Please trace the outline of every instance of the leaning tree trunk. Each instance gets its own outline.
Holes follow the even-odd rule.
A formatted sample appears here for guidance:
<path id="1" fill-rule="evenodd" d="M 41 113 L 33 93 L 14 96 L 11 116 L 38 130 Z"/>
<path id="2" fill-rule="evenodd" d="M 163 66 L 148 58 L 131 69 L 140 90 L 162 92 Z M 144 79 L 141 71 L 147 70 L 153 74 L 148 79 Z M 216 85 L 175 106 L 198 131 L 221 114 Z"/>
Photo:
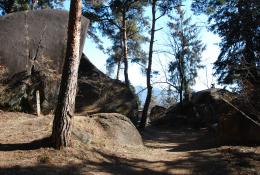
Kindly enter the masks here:
<path id="1" fill-rule="evenodd" d="M 80 44 L 81 19 L 82 7 L 82 0 L 71 0 L 70 9 L 68 28 L 68 34 L 66 56 L 61 80 L 60 93 L 59 91 L 58 103 L 56 108 L 55 113 L 53 124 L 52 136 L 52 140 L 54 148 L 59 149 L 70 145 L 71 139 L 70 137 L 71 135 L 72 118 L 74 114 L 75 101 L 77 86 L 78 69 L 80 60 L 79 56 Z"/>
<path id="2" fill-rule="evenodd" d="M 142 115 L 141 121 L 140 124 L 140 129 L 144 129 L 146 124 L 148 113 L 149 106 L 151 101 L 152 93 L 151 76 L 152 61 L 153 51 L 154 38 L 155 32 L 156 14 L 156 0 L 152 0 L 152 22 L 151 35 L 149 47 L 148 65 L 147 70 L 147 94 L 143 110 Z"/>

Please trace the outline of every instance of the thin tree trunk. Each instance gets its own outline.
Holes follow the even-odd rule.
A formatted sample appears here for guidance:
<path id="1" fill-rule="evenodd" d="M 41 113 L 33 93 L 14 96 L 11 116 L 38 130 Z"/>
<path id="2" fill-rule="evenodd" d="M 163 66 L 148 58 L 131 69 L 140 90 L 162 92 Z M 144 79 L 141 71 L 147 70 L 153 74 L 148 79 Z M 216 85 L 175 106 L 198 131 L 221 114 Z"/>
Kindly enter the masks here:
<path id="1" fill-rule="evenodd" d="M 116 80 L 119 80 L 120 72 L 121 64 L 121 60 L 118 60 L 120 61 L 116 64 L 118 64 L 117 67 Z"/>
<path id="2" fill-rule="evenodd" d="M 121 63 L 123 54 L 121 51 L 121 54 L 117 64 L 117 71 L 116 76 L 116 80 L 119 80 L 120 76 Z M 123 45 L 122 41 L 120 41 L 120 45 L 121 49 L 123 49 Z"/>
<path id="3" fill-rule="evenodd" d="M 140 129 L 144 129 L 146 125 L 148 113 L 149 106 L 151 101 L 152 93 L 151 76 L 152 61 L 153 51 L 154 38 L 155 32 L 156 14 L 156 0 L 152 0 L 152 22 L 151 35 L 149 47 L 148 65 L 147 70 L 147 90 L 147 94 L 143 110 L 142 115 L 141 121 L 140 124 Z"/>
<path id="4" fill-rule="evenodd" d="M 125 16 L 126 14 L 125 13 L 127 12 L 123 11 L 123 30 L 122 28 L 123 34 L 122 33 L 123 37 L 123 54 L 124 70 L 125 84 L 129 87 L 130 87 L 130 83 L 128 75 L 128 54 L 127 39 L 126 23 L 126 16 Z"/>
<path id="5" fill-rule="evenodd" d="M 181 63 L 182 59 L 181 61 L 182 58 L 180 58 L 179 62 L 179 66 L 180 80 L 181 81 L 180 84 L 179 94 L 180 96 L 180 104 L 182 107 L 183 101 L 183 85 L 184 77 L 182 69 L 182 64 Z"/>
<path id="6" fill-rule="evenodd" d="M 60 90 L 58 99 L 58 103 L 56 108 L 55 113 L 53 124 L 52 137 L 53 147 L 57 149 L 61 149 L 61 148 L 69 146 L 71 141 L 71 132 L 72 120 L 74 113 L 76 92 L 77 88 L 77 84 L 78 70 L 80 59 L 79 60 L 80 40 L 81 21 L 82 5 L 82 0 L 71 0 L 70 9 L 68 29 L 68 35 L 66 55 L 61 82 Z"/>
<path id="7" fill-rule="evenodd" d="M 179 89 L 180 100 L 180 104 L 182 107 L 183 103 L 183 95 L 182 97 L 183 93 L 183 90 L 182 92 L 183 86 L 182 88 L 182 83 L 181 81 L 180 91 Z"/>

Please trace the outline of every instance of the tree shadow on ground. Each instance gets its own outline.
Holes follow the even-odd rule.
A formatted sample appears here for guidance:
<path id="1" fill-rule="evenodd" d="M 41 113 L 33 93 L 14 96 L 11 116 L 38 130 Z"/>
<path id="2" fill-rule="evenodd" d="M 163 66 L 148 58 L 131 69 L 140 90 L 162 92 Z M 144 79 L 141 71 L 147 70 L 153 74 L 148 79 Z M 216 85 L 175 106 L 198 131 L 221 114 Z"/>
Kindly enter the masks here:
<path id="1" fill-rule="evenodd" d="M 208 152 L 190 152 L 188 156 L 184 158 L 179 158 L 172 160 L 154 160 L 154 161 L 135 158 L 123 157 L 115 156 L 117 155 L 108 154 L 95 148 L 93 151 L 99 155 L 102 159 L 98 161 L 88 160 L 84 160 L 83 163 L 77 164 L 68 164 L 61 166 L 57 166 L 39 163 L 38 165 L 25 167 L 21 166 L 16 166 L 4 168 L 0 168 L 0 174 L 7 175 L 19 174 L 20 175 L 47 175 L 91 175 L 103 173 L 105 174 L 126 175 L 150 175 L 191 174 L 200 174 L 205 175 L 209 174 L 216 175 L 243 174 L 257 174 L 257 168 L 247 159 L 250 158 L 259 159 L 259 155 L 255 155 L 254 153 L 244 153 L 238 150 L 233 150 L 233 152 L 228 152 L 229 156 L 217 155 L 212 155 Z M 255 169 L 255 171 L 247 171 L 247 169 Z"/>
<path id="2" fill-rule="evenodd" d="M 217 142 L 217 137 L 215 134 L 211 133 L 205 133 L 205 135 L 203 134 L 199 134 L 194 136 L 194 138 L 185 138 L 183 142 L 176 143 L 178 144 L 177 146 L 167 150 L 170 152 L 177 152 L 194 151 L 205 150 L 219 147 L 220 146 Z M 191 136 L 189 137 L 192 137 L 193 134 L 191 133 L 187 133 L 184 135 L 188 135 L 191 134 Z"/>
<path id="3" fill-rule="evenodd" d="M 216 155 L 205 151 L 195 152 L 191 152 L 185 157 L 172 160 L 155 160 L 153 161 L 135 158 L 124 157 L 120 157 L 112 154 L 108 154 L 102 151 L 94 149 L 94 152 L 102 157 L 101 161 L 83 160 L 84 163 L 76 164 L 70 164 L 61 166 L 57 166 L 39 163 L 38 165 L 25 167 L 21 166 L 16 166 L 4 168 L 0 168 L 0 174 L 9 175 L 17 174 L 22 175 L 31 175 L 35 174 L 40 175 L 50 174 L 57 175 L 55 174 L 64 175 L 88 175 L 100 173 L 106 173 L 122 175 L 139 175 L 143 174 L 154 175 L 187 174 L 204 174 L 223 175 L 234 174 L 234 168 L 235 170 L 235 174 L 257 174 L 257 170 L 253 164 L 248 159 L 260 160 L 260 156 L 253 153 L 244 153 L 238 150 L 234 150 L 227 153 L 229 155 L 225 156 L 221 154 Z M 255 172 L 247 172 L 246 169 L 255 169 Z"/>
<path id="4" fill-rule="evenodd" d="M 5 168 L 0 168 L 0 174 L 3 175 L 80 175 L 80 169 L 81 165 L 72 165 L 60 166 L 56 166 L 40 164 L 39 165 L 33 166 L 24 167 L 22 166 L 17 166 Z"/>
<path id="5" fill-rule="evenodd" d="M 215 148 L 219 147 L 219 144 L 217 142 L 217 137 L 215 133 L 211 133 L 207 129 L 203 129 L 181 128 L 166 128 L 168 129 L 157 127 L 151 127 L 146 129 L 146 131 L 142 133 L 143 139 L 145 140 L 146 144 L 147 147 L 155 149 L 167 149 L 167 151 L 172 152 L 180 152 L 202 150 L 208 149 Z M 151 142 L 157 142 L 161 144 L 155 145 L 157 144 L 153 145 L 148 144 Z"/>
<path id="6" fill-rule="evenodd" d="M 260 155 L 253 152 L 244 152 L 238 149 L 226 149 L 218 151 L 215 149 L 205 149 L 215 147 L 202 142 L 208 138 L 204 138 L 205 131 L 196 132 L 190 129 L 186 130 L 159 130 L 155 132 L 151 130 L 147 130 L 146 133 L 143 133 L 146 142 L 155 141 L 162 144 L 153 148 L 157 148 L 153 150 L 165 148 L 171 156 L 164 158 L 159 158 L 149 159 L 149 157 L 143 159 L 125 155 L 110 153 L 98 148 L 93 148 L 92 153 L 96 155 L 100 159 L 81 159 L 81 163 L 75 164 L 76 163 L 67 162 L 59 166 L 48 163 L 39 161 L 39 164 L 32 166 L 27 166 L 19 165 L 8 167 L 0 167 L 0 174 L 7 175 L 12 175 L 16 174 L 23 175 L 58 175 L 90 175 L 103 173 L 105 174 L 128 175 L 141 175 L 145 174 L 152 175 L 189 174 L 207 174 L 218 175 L 241 174 L 257 174 L 260 170 Z M 44 138 L 29 143 L 7 144 L 0 144 L 0 151 L 32 150 L 49 147 L 49 138 Z M 175 153 L 173 152 L 185 151 L 185 155 L 178 157 L 179 153 Z M 176 145 L 172 143 L 177 143 Z M 198 143 L 198 145 L 193 144 Z"/>
<path id="7" fill-rule="evenodd" d="M 227 163 L 221 156 L 212 155 L 199 153 L 191 153 L 189 157 L 172 160 L 162 160 L 148 161 L 148 160 L 119 157 L 113 155 L 109 155 L 103 152 L 96 150 L 98 153 L 104 157 L 105 162 L 100 163 L 89 161 L 86 162 L 87 165 L 91 167 L 92 166 L 96 168 L 92 171 L 100 172 L 104 172 L 114 174 L 119 174 L 140 175 L 144 174 L 153 175 L 160 175 L 181 174 L 213 174 L 226 175 L 231 173 Z"/>
<path id="8" fill-rule="evenodd" d="M 46 137 L 38 140 L 35 140 L 31 142 L 27 143 L 20 143 L 8 144 L 4 144 L 0 143 L 0 151 L 9 151 L 26 150 L 34 150 L 42 148 L 51 147 L 50 137 Z"/>

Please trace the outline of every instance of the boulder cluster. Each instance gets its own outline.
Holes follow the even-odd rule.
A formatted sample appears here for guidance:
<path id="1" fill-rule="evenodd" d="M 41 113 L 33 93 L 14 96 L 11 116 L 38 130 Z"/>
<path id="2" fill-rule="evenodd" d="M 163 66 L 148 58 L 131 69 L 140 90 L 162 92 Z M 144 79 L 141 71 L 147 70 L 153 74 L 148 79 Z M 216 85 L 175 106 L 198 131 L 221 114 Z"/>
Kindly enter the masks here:
<path id="1" fill-rule="evenodd" d="M 190 127 L 199 129 L 202 128 L 207 128 L 215 134 L 216 134 L 219 144 L 244 144 L 249 145 L 257 143 L 260 143 L 260 135 L 259 137 L 260 129 L 260 121 L 258 113 L 245 99 L 237 94 L 229 92 L 227 90 L 211 88 L 206 90 L 200 91 L 192 94 L 191 98 L 184 100 L 183 104 L 178 103 L 166 109 L 157 106 L 151 110 L 151 124 L 169 124 L 176 127 Z"/>

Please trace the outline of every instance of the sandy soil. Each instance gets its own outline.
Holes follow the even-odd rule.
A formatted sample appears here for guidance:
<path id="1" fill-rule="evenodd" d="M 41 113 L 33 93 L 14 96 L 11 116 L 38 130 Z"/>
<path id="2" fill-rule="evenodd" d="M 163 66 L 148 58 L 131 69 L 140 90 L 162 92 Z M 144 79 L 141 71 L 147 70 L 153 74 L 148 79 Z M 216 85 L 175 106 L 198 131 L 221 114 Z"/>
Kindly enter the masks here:
<path id="1" fill-rule="evenodd" d="M 260 147 L 224 146 L 219 147 L 215 142 L 215 136 L 211 134 L 206 130 L 193 130 L 188 128 L 182 129 L 174 129 L 162 127 L 158 128 L 152 127 L 148 128 L 142 133 L 145 146 L 133 147 L 115 145 L 104 142 L 84 144 L 73 135 L 73 143 L 72 147 L 61 150 L 55 150 L 44 144 L 41 139 L 50 135 L 52 122 L 52 116 L 34 117 L 36 116 L 20 113 L 14 113 L 0 112 L 0 175 L 13 175 L 17 174 L 28 175 L 78 175 L 83 174 L 87 175 L 98 174 L 102 175 L 109 174 L 137 174 L 160 175 L 176 174 L 180 175 L 189 174 L 198 174 L 221 175 L 229 174 L 254 175 L 260 175 Z"/>

